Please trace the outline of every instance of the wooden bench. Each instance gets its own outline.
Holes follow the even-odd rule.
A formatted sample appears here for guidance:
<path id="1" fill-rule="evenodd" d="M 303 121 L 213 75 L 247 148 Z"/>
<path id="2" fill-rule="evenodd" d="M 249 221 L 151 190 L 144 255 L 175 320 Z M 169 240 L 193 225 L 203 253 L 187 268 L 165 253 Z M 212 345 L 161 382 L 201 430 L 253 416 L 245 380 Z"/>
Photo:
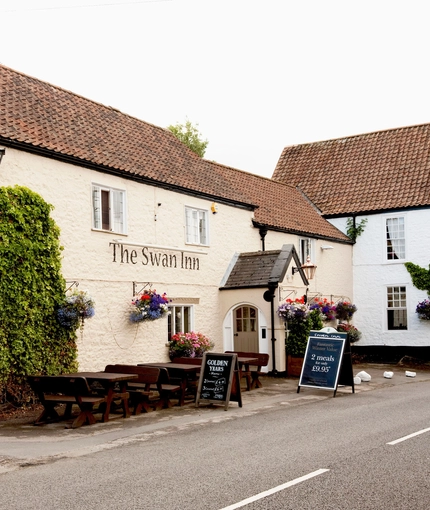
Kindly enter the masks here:
<path id="1" fill-rule="evenodd" d="M 156 408 L 157 402 L 160 398 L 157 392 L 150 388 L 153 385 L 158 385 L 160 377 L 160 369 L 156 367 L 143 366 L 119 364 L 107 365 L 104 372 L 115 373 L 120 373 L 135 374 L 139 377 L 127 383 L 127 388 L 130 398 L 130 402 L 133 409 L 133 415 L 139 415 L 142 411 L 151 412 Z"/>
<path id="2" fill-rule="evenodd" d="M 172 398 L 178 398 L 179 404 L 183 403 L 184 397 L 183 391 L 184 391 L 180 381 L 170 376 L 167 368 L 159 367 L 160 372 L 160 376 L 157 384 L 151 385 L 151 388 L 159 392 L 160 399 L 156 406 L 156 410 L 173 407 Z"/>
<path id="3" fill-rule="evenodd" d="M 57 421 L 61 419 L 71 419 L 72 415 L 72 406 L 77 405 L 80 410 L 80 414 L 74 420 L 72 424 L 72 428 L 76 428 L 81 426 L 86 423 L 93 425 L 96 421 L 94 414 L 94 406 L 99 405 L 106 402 L 106 396 L 93 394 L 87 381 L 84 377 L 52 376 L 28 376 L 29 385 L 37 396 L 44 409 L 40 416 L 35 420 L 34 425 L 39 425 L 46 424 L 49 420 Z M 66 408 L 62 418 L 54 408 L 61 404 L 65 404 Z"/>
<path id="4" fill-rule="evenodd" d="M 261 369 L 267 366 L 270 358 L 268 353 L 263 353 L 254 352 L 234 351 L 224 351 L 227 353 L 236 353 L 239 357 L 256 358 L 258 361 L 258 365 L 251 365 L 250 368 L 249 373 L 243 375 L 247 376 L 251 376 L 251 389 L 259 388 L 263 387 L 259 377 L 265 373 Z"/>

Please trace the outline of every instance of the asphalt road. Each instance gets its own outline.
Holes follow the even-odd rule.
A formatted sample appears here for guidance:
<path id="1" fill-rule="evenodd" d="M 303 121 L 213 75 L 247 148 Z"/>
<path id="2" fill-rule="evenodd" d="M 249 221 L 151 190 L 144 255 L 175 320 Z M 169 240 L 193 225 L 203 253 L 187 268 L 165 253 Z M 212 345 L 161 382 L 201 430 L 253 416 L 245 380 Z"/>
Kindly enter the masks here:
<path id="1" fill-rule="evenodd" d="M 293 390 L 288 395 L 269 393 L 264 401 L 256 399 L 249 393 L 242 409 L 234 408 L 224 411 L 205 409 L 182 409 L 181 413 L 161 415 L 149 426 L 126 420 L 64 432 L 59 429 L 39 429 L 39 436 L 28 435 L 25 427 L 15 431 L 1 429 L 5 441 L 0 448 L 0 453 L 19 456 L 21 462 L 0 474 L 1 492 L 0 509 L 78 509 L 231 510 L 235 508 L 256 509 L 428 509 L 430 492 L 430 409 L 429 402 L 430 380 L 427 376 L 402 384 L 381 384 L 362 388 L 354 394 L 346 389 L 334 398 L 326 392 L 304 389 L 298 395 Z M 46 454 L 41 456 L 44 443 Z"/>

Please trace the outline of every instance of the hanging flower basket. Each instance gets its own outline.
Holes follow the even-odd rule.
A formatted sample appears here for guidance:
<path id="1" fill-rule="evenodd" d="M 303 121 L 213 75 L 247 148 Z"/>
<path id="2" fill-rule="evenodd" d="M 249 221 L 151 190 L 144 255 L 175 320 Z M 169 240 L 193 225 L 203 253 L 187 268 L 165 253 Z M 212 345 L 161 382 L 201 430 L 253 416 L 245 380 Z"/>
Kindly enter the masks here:
<path id="1" fill-rule="evenodd" d="M 284 322 L 301 321 L 305 321 L 307 318 L 309 313 L 309 309 L 304 302 L 303 298 L 299 298 L 294 300 L 288 299 L 283 304 L 279 306 L 277 311 L 278 315 Z"/>
<path id="2" fill-rule="evenodd" d="M 341 332 L 345 332 L 347 333 L 347 337 L 350 343 L 352 343 L 356 342 L 361 338 L 362 334 L 355 326 L 345 323 L 340 323 L 337 327 L 337 331 Z"/>
<path id="3" fill-rule="evenodd" d="M 322 316 L 323 323 L 324 322 L 332 321 L 336 320 L 336 307 L 332 301 L 328 301 L 325 297 L 323 300 L 315 299 L 310 306 L 310 310 L 319 310 Z"/>
<path id="4" fill-rule="evenodd" d="M 57 312 L 57 319 L 62 326 L 68 329 L 74 330 L 80 327 L 84 327 L 84 320 L 94 316 L 95 312 L 93 299 L 84 291 L 76 291 L 65 298 L 65 302 L 60 307 Z"/>
<path id="5" fill-rule="evenodd" d="M 418 315 L 419 319 L 424 320 L 430 320 L 430 301 L 429 299 L 425 299 L 425 300 L 419 303 L 418 304 L 416 308 L 416 312 Z"/>
<path id="6" fill-rule="evenodd" d="M 210 341 L 208 337 L 198 332 L 193 332 L 183 333 L 181 332 L 173 335 L 168 343 L 169 351 L 169 357 L 172 359 L 179 357 L 202 357 L 204 352 L 211 350 L 214 346 L 214 343 Z"/>
<path id="7" fill-rule="evenodd" d="M 151 321 L 159 319 L 168 314 L 168 303 L 169 301 L 165 293 L 161 295 L 157 293 L 155 289 L 153 290 L 149 290 L 133 298 L 132 303 L 132 310 L 130 313 L 130 321 L 135 322 Z"/>
<path id="8" fill-rule="evenodd" d="M 349 321 L 357 310 L 357 306 L 347 301 L 341 301 L 336 304 L 336 318 L 340 320 L 344 320 Z"/>

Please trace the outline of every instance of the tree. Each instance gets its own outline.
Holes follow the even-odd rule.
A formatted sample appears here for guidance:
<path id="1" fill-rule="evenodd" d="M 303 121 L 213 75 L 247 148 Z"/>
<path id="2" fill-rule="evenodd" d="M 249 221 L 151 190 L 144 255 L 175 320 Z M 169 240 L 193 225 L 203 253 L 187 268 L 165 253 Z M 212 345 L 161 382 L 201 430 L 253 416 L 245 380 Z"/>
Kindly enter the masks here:
<path id="1" fill-rule="evenodd" d="M 183 143 L 187 146 L 195 153 L 201 157 L 203 157 L 209 142 L 206 140 L 202 140 L 202 136 L 197 129 L 198 123 L 195 127 L 188 118 L 186 121 L 184 125 L 178 123 L 175 125 L 170 125 L 166 128 L 170 131 Z"/>

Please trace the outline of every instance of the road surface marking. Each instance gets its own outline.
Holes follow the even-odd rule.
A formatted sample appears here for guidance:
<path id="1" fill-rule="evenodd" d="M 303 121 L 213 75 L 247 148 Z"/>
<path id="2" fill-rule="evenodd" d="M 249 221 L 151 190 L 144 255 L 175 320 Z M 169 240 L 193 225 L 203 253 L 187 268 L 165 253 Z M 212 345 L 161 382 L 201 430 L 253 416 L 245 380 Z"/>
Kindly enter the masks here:
<path id="1" fill-rule="evenodd" d="M 229 506 L 220 510 L 233 510 L 239 508 L 280 491 L 302 482 L 329 471 L 329 469 L 320 469 L 318 470 L 303 476 L 295 479 L 273 488 L 268 490 Z"/>
<path id="2" fill-rule="evenodd" d="M 386 443 L 389 445 L 394 445 L 401 442 L 409 439 L 419 435 L 430 431 L 430 428 L 426 428 L 414 433 L 403 437 L 393 441 Z"/>

